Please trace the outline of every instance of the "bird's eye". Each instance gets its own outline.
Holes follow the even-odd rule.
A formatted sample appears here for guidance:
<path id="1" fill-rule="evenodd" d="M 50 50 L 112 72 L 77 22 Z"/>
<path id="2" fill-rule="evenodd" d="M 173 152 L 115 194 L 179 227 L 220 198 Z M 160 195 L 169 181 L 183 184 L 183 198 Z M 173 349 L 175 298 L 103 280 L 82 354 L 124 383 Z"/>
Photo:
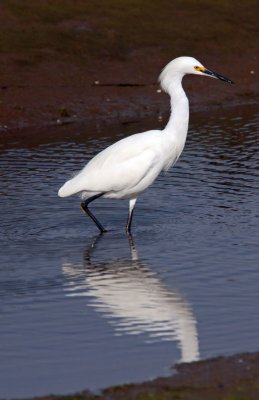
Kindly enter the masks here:
<path id="1" fill-rule="evenodd" d="M 197 71 L 204 72 L 205 68 L 201 66 L 196 66 L 193 68 Z"/>

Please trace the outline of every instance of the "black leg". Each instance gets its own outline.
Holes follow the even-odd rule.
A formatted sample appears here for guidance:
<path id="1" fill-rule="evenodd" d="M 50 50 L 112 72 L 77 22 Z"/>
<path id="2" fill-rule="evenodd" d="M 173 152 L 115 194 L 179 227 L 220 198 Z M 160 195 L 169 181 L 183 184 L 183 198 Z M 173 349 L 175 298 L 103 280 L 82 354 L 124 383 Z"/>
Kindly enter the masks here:
<path id="1" fill-rule="evenodd" d="M 101 233 L 107 232 L 106 231 L 99 221 L 97 219 L 88 208 L 88 205 L 93 201 L 102 196 L 103 196 L 104 193 L 99 193 L 101 194 L 98 194 L 89 198 L 85 201 L 81 203 L 81 207 L 84 212 L 90 217 L 99 229 Z"/>
<path id="2" fill-rule="evenodd" d="M 134 209 L 133 209 L 131 210 L 130 210 L 128 214 L 128 218 L 126 226 L 126 233 L 130 235 L 131 233 L 131 228 L 133 213 Z"/>
<path id="3" fill-rule="evenodd" d="M 91 257 L 93 252 L 94 252 L 100 239 L 104 237 L 103 232 L 102 233 L 98 233 L 98 235 L 94 237 L 90 245 L 87 245 L 87 246 L 84 252 L 84 266 L 89 266 L 94 267 L 94 263 L 92 263 Z"/>
<path id="4" fill-rule="evenodd" d="M 131 235 L 131 228 L 132 220 L 134 209 L 135 204 L 137 199 L 136 198 L 129 200 L 129 209 L 128 218 L 126 226 L 126 233 L 129 235 Z"/>

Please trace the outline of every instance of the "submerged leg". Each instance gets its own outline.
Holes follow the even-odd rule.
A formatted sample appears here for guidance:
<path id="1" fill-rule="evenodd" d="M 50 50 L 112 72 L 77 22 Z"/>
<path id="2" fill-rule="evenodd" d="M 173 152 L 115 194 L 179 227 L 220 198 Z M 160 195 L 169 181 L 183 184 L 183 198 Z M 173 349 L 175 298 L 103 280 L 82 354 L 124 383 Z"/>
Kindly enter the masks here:
<path id="1" fill-rule="evenodd" d="M 101 233 L 107 232 L 106 231 L 99 221 L 97 219 L 88 208 L 88 206 L 91 202 L 104 195 L 104 193 L 100 193 L 100 194 L 95 195 L 89 198 L 85 201 L 81 203 L 81 208 L 93 221 L 99 229 Z"/>
<path id="2" fill-rule="evenodd" d="M 137 198 L 133 198 L 135 199 L 130 199 L 129 204 L 129 209 L 128 218 L 126 226 L 126 230 L 127 234 L 130 234 L 131 232 L 131 226 L 133 214 L 134 208 Z"/>

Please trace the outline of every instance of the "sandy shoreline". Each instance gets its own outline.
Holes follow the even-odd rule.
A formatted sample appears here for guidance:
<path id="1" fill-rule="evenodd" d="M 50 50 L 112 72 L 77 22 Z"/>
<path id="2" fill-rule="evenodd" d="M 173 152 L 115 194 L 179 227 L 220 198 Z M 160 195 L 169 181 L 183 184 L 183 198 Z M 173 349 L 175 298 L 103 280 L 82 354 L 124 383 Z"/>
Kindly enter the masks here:
<path id="1" fill-rule="evenodd" d="M 158 83 L 140 83 L 134 82 L 131 68 L 128 72 L 128 79 L 131 83 L 126 83 L 119 77 L 114 80 L 109 79 L 87 82 L 83 87 L 69 86 L 55 86 L 53 94 L 51 86 L 35 84 L 26 86 L 6 86 L 2 91 L 2 106 L 0 112 L 0 132 L 3 132 L 26 128 L 35 128 L 58 125 L 76 123 L 98 126 L 117 123 L 122 124 L 129 123 L 151 117 L 158 118 L 168 114 L 170 108 L 169 97 L 161 91 Z M 215 80 L 196 77 L 185 77 L 184 86 L 190 101 L 191 112 L 217 110 L 245 105 L 256 105 L 258 100 L 258 88 L 254 81 L 255 76 L 250 74 L 249 79 L 249 84 L 242 84 L 237 79 L 234 85 L 229 85 Z M 232 79 L 237 78 L 233 72 L 226 73 L 227 68 L 223 68 L 219 71 Z M 155 81 L 160 71 L 159 67 L 153 77 Z M 212 61 L 209 66 L 214 68 Z"/>
<path id="2" fill-rule="evenodd" d="M 158 378 L 154 380 L 138 384 L 121 385 L 105 389 L 99 395 L 95 395 L 87 391 L 73 395 L 59 396 L 50 395 L 36 398 L 39 400 L 123 400 L 172 400 L 176 399 L 191 400 L 255 400 L 259 398 L 259 353 L 252 353 L 240 354 L 228 357 L 219 357 L 214 359 L 199 361 L 188 364 L 181 364 L 176 367 L 176 374 L 169 377 Z"/>
<path id="3" fill-rule="evenodd" d="M 201 0 L 199 6 L 192 0 L 170 2 L 163 0 L 163 4 L 155 0 L 147 7 L 144 0 L 136 4 L 131 0 L 123 8 L 115 0 L 111 0 L 95 6 L 94 2 L 87 4 L 81 0 L 71 7 L 70 1 L 56 2 L 55 6 L 38 4 L 24 6 L 15 0 L 0 5 L 0 21 L 3 33 L 0 42 L 0 132 L 27 127 L 38 127 L 66 123 L 106 124 L 112 122 L 126 123 L 167 112 L 169 108 L 169 98 L 159 91 L 157 80 L 161 69 L 172 59 L 181 55 L 190 55 L 196 57 L 207 67 L 232 79 L 236 85 L 229 85 L 215 80 L 196 77 L 186 77 L 184 83 L 190 102 L 191 110 L 208 110 L 258 102 L 259 87 L 258 80 L 258 46 L 256 2 L 251 0 L 233 6 L 221 0 L 216 3 Z M 141 18 L 142 24 L 135 24 Z"/>

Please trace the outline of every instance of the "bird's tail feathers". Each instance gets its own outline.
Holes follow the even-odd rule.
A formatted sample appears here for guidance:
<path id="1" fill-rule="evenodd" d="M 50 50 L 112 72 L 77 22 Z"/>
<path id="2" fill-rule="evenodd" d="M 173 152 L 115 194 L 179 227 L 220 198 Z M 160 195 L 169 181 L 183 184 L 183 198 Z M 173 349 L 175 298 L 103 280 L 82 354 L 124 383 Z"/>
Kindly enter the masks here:
<path id="1" fill-rule="evenodd" d="M 68 181 L 59 189 L 58 194 L 59 197 L 67 197 L 80 192 L 84 189 L 80 187 L 80 186 L 77 179 L 75 179 L 76 177 Z"/>

